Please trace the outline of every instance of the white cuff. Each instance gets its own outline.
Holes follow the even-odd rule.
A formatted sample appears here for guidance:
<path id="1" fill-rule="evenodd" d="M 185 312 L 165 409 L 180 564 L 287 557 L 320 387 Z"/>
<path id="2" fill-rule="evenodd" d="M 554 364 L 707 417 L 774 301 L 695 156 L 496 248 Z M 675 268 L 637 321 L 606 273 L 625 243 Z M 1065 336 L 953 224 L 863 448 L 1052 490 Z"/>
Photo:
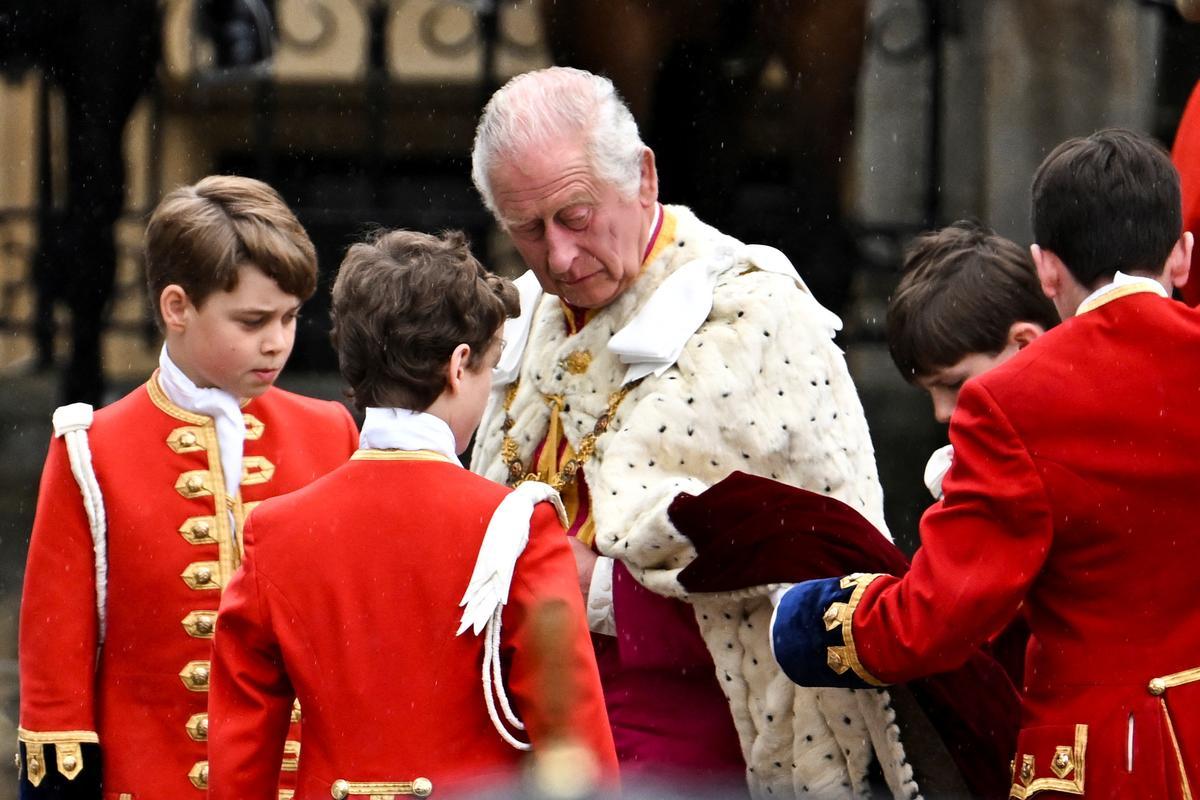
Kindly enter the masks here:
<path id="1" fill-rule="evenodd" d="M 613 611 L 613 577 L 614 559 L 600 555 L 595 562 L 587 599 L 587 620 L 589 628 L 594 633 L 611 636 L 616 636 L 614 609 Z"/>

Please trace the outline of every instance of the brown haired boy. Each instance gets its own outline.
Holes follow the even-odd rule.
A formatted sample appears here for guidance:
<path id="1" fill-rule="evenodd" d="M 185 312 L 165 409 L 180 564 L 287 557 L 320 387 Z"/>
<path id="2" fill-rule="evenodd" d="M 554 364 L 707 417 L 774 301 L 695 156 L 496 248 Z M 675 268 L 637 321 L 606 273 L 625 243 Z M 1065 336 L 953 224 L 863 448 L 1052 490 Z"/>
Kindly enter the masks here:
<path id="1" fill-rule="evenodd" d="M 349 249 L 333 290 L 334 337 L 342 370 L 356 404 L 366 413 L 360 449 L 349 462 L 301 491 L 262 506 L 246 529 L 246 560 L 223 598 L 213 668 L 210 798 L 217 800 L 274 800 L 275 773 L 294 691 L 304 708 L 305 740 L 296 796 L 337 798 L 463 792 L 467 784 L 510 778 L 524 749 L 540 752 L 558 736 L 581 743 L 601 770 L 615 776 L 616 760 L 570 548 L 556 515 L 557 496 L 545 484 L 527 483 L 514 491 L 467 472 L 458 461 L 482 415 L 501 348 L 501 325 L 519 311 L 515 287 L 487 272 L 472 258 L 460 233 L 438 237 L 395 230 Z M 562 668 L 550 675 L 539 667 L 538 620 L 543 608 L 557 608 L 567 621 L 557 642 Z M 557 701 L 546 688 L 557 682 L 565 688 Z"/>
<path id="2" fill-rule="evenodd" d="M 276 191 L 256 180 L 216 175 L 168 194 L 153 213 L 146 235 L 147 278 L 165 340 L 158 369 L 145 384 L 93 416 L 91 407 L 78 404 L 55 411 L 55 433 L 44 469 L 25 577 L 20 633 L 21 720 L 19 761 L 21 797 L 204 798 L 207 785 L 207 698 L 211 645 L 220 594 L 240 561 L 245 517 L 261 500 L 301 487 L 345 461 L 358 442 L 354 422 L 341 404 L 304 398 L 271 387 L 292 350 L 297 312 L 316 287 L 316 258 L 310 239 Z"/>
<path id="3" fill-rule="evenodd" d="M 977 222 L 962 220 L 916 238 L 906 254 L 903 276 L 888 305 L 887 336 L 891 357 L 905 380 L 922 388 L 931 396 L 935 419 L 948 424 L 964 381 L 999 365 L 1058 323 L 1058 312 L 1043 292 L 1029 252 Z M 941 497 L 941 480 L 950 465 L 953 451 L 948 445 L 935 452 L 926 467 L 925 480 L 936 500 Z"/>

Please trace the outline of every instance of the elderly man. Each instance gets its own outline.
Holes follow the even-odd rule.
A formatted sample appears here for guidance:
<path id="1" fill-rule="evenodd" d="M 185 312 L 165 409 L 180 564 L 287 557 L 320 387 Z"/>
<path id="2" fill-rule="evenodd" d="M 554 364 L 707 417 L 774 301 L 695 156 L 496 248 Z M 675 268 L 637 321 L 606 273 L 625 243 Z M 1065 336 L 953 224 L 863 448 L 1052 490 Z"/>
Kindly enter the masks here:
<path id="1" fill-rule="evenodd" d="M 696 552 L 669 520 L 667 507 L 680 491 L 697 494 L 735 469 L 777 479 L 839 498 L 885 531 L 873 451 L 859 400 L 832 336 L 841 323 L 816 302 L 781 252 L 744 244 L 699 221 L 686 207 L 659 205 L 654 153 L 644 145 L 629 111 L 607 79 L 574 69 L 553 68 L 516 77 L 494 95 L 482 115 L 473 150 L 473 178 L 484 200 L 531 269 L 519 282 L 523 313 L 505 328 L 506 345 L 472 459 L 474 470 L 509 485 L 534 476 L 560 489 L 566 504 L 614 734 L 627 785 L 650 775 L 666 780 L 690 779 L 710 787 L 748 780 L 753 795 L 792 796 L 808 790 L 822 797 L 861 796 L 873 759 L 898 797 L 915 790 L 898 741 L 887 693 L 796 688 L 773 665 L 767 634 L 772 607 L 764 589 L 690 596 L 677 577 Z"/>

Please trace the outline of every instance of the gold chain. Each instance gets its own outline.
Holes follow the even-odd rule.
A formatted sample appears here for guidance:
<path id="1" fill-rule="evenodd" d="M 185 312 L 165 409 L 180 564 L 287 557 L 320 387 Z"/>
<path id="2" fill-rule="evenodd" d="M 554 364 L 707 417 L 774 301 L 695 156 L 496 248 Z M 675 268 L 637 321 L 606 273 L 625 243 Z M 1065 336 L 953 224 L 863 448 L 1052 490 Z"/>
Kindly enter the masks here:
<path id="1" fill-rule="evenodd" d="M 609 395 L 607 409 L 596 421 L 593 430 L 584 437 L 574 458 L 569 459 L 558 472 L 549 476 L 546 482 L 557 491 L 561 492 L 564 488 L 573 483 L 579 470 L 588 462 L 594 453 L 598 437 L 606 432 L 621 402 L 642 381 L 638 380 L 623 386 Z M 539 476 L 524 465 L 520 459 L 518 446 L 510 433 L 515 423 L 511 415 L 511 407 L 517 393 L 519 383 L 515 382 L 506 391 L 504 406 L 505 417 L 501 427 L 504 432 L 501 454 L 508 471 L 508 484 L 514 487 L 526 481 L 538 480 Z"/>

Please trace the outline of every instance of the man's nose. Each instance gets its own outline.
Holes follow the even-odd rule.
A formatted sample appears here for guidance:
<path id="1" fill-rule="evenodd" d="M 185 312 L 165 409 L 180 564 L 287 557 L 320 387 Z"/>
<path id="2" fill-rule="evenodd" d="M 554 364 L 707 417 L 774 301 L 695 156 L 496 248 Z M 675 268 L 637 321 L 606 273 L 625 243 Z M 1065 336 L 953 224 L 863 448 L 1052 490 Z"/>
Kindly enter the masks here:
<path id="1" fill-rule="evenodd" d="M 558 276 L 567 274 L 575 260 L 578 252 L 578 248 L 571 233 L 556 225 L 550 225 L 547 230 L 547 261 L 550 272 Z"/>
<path id="2" fill-rule="evenodd" d="M 934 394 L 932 398 L 935 418 L 939 423 L 945 424 L 949 422 L 956 404 L 956 394 L 952 394 L 945 392 L 939 392 Z"/>

